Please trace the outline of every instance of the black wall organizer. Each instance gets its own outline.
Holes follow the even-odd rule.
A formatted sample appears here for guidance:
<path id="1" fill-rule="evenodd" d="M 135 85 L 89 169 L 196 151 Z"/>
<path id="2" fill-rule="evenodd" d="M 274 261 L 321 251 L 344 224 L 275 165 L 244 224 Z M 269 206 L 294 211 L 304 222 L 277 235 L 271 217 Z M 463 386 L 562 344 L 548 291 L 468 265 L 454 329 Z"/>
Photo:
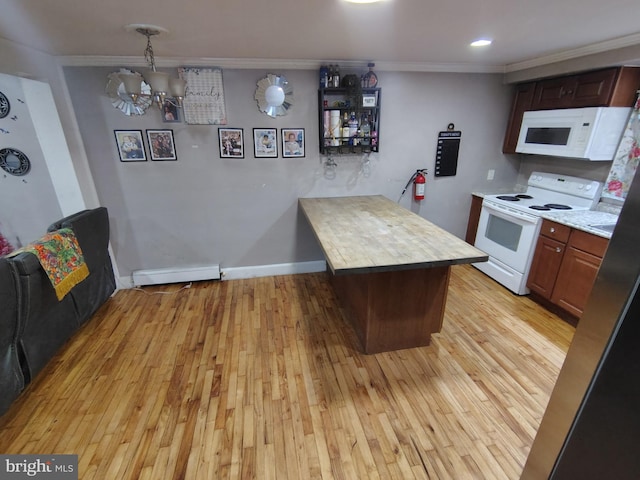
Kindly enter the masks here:
<path id="1" fill-rule="evenodd" d="M 447 176 L 455 176 L 457 172 L 457 165 L 459 149 L 461 138 L 461 131 L 454 131 L 455 127 L 453 123 L 449 123 L 446 131 L 439 132 L 438 138 L 434 176 L 438 177 Z"/>

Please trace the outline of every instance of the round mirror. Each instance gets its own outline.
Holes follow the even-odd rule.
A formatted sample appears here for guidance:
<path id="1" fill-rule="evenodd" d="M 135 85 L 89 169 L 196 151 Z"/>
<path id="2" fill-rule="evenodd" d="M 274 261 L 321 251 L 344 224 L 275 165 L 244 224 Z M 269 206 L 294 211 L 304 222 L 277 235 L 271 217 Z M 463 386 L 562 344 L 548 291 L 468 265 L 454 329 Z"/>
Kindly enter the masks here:
<path id="1" fill-rule="evenodd" d="M 257 82 L 257 88 L 255 94 L 255 98 L 258 104 L 259 110 L 272 117 L 285 115 L 293 103 L 293 89 L 284 76 L 280 76 L 272 74 L 269 74 Z"/>
<path id="2" fill-rule="evenodd" d="M 123 68 L 118 72 L 114 72 L 108 75 L 108 82 L 105 90 L 110 99 L 113 106 L 121 111 L 126 115 L 143 115 L 151 103 L 151 88 L 143 79 L 140 73 Z M 137 97 L 135 103 L 132 99 L 126 92 L 125 86 L 119 74 L 137 75 L 140 76 L 141 86 L 141 95 Z"/>

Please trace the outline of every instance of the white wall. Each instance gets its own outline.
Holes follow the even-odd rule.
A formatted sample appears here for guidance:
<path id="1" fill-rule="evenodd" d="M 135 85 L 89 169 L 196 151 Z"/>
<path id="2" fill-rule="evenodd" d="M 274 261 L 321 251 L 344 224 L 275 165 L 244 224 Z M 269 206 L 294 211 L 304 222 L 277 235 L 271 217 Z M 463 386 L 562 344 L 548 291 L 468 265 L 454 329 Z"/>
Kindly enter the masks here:
<path id="1" fill-rule="evenodd" d="M 458 236 L 464 237 L 471 191 L 512 188 L 518 174 L 518 162 L 500 152 L 511 100 L 512 88 L 504 86 L 500 75 L 379 72 L 382 90 L 380 139 L 381 153 L 371 155 L 369 167 L 364 169 L 361 157 L 338 158 L 337 178 L 324 178 L 323 160 L 318 153 L 317 71 L 267 71 L 225 69 L 223 75 L 229 127 L 244 128 L 245 159 L 220 159 L 216 126 L 199 126 L 161 122 L 159 113 L 153 110 L 140 117 L 126 117 L 112 106 L 104 92 L 108 74 L 117 68 L 69 66 L 64 72 L 100 202 L 109 208 L 112 225 L 112 244 L 121 275 L 126 276 L 135 270 L 220 263 L 221 269 L 322 260 L 321 251 L 297 208 L 298 197 L 383 194 L 396 201 L 408 179 L 417 168 L 429 168 L 426 199 L 421 205 L 411 203 L 409 191 L 401 203 Z M 167 128 L 174 130 L 178 162 L 119 162 L 113 129 L 144 129 Z M 306 132 L 306 158 L 253 159 L 252 129 L 261 127 L 282 128 L 304 128 Z M 259 112 L 254 97 L 256 82 L 267 73 L 285 74 L 294 87 L 295 105 L 287 116 L 273 119 Z M 437 134 L 452 122 L 463 132 L 457 176 L 434 179 L 433 174 Z M 494 182 L 486 181 L 487 169 L 497 170 Z"/>
<path id="2" fill-rule="evenodd" d="M 45 232 L 48 225 L 62 216 L 45 157 L 45 150 L 38 140 L 34 121 L 42 120 L 40 111 L 31 112 L 30 105 L 35 107 L 40 97 L 31 96 L 31 89 L 47 85 L 40 82 L 31 81 L 0 73 L 0 90 L 8 99 L 10 106 L 9 114 L 0 120 L 0 149 L 10 148 L 18 150 L 23 153 L 31 164 L 30 170 L 26 175 L 14 176 L 0 169 L 0 203 L 3 207 L 0 211 L 0 231 L 16 249 L 38 238 Z"/>
<path id="3" fill-rule="evenodd" d="M 52 96 L 45 100 L 52 109 L 54 104 L 56 111 L 47 114 L 57 117 L 62 130 L 55 131 L 55 141 L 66 144 L 71 161 L 57 166 L 57 177 L 53 183 L 56 194 L 61 201 L 61 209 L 64 216 L 83 209 L 98 206 L 98 200 L 73 111 L 70 103 L 61 69 L 56 58 L 46 54 L 0 38 L 0 73 L 45 83 L 47 87 L 31 84 L 34 95 L 46 95 L 45 91 L 50 90 Z"/>

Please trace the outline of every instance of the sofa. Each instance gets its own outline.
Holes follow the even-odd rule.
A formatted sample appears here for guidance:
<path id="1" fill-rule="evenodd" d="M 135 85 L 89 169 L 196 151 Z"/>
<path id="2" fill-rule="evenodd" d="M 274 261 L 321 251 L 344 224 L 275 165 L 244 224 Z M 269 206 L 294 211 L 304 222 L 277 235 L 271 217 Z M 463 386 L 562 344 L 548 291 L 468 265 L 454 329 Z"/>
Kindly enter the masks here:
<path id="1" fill-rule="evenodd" d="M 53 232 L 63 228 L 71 228 L 81 249 L 89 273 L 84 279 L 72 287 L 70 291 L 59 300 L 53 286 L 36 255 L 26 252 L 0 258 L 0 365 L 0 415 L 4 414 L 11 404 L 57 352 L 115 291 L 115 281 L 111 260 L 108 252 L 109 234 L 108 209 L 100 207 L 95 209 L 85 210 L 64 218 L 50 225 L 46 232 Z"/>

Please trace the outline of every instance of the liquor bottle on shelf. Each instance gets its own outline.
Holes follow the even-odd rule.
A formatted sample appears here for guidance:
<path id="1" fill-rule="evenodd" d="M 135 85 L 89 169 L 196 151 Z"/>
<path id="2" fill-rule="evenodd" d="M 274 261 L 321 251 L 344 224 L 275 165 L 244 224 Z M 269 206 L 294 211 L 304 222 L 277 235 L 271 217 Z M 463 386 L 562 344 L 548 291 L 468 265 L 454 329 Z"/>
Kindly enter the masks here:
<path id="1" fill-rule="evenodd" d="M 329 85 L 329 70 L 327 66 L 323 64 L 320 68 L 319 72 L 320 88 L 327 88 Z"/>
<path id="2" fill-rule="evenodd" d="M 361 140 L 362 145 L 370 145 L 371 127 L 368 115 L 363 115 L 363 119 L 361 124 L 362 142 Z"/>
<path id="3" fill-rule="evenodd" d="M 351 112 L 348 122 L 349 139 L 349 143 L 353 145 L 357 142 L 357 138 L 358 122 L 355 112 Z"/>
<path id="4" fill-rule="evenodd" d="M 348 144 L 349 142 L 350 133 L 349 118 L 347 112 L 344 112 L 344 115 L 342 123 L 341 134 L 341 139 L 343 144 Z"/>
<path id="5" fill-rule="evenodd" d="M 373 72 L 373 68 L 376 64 L 371 62 L 372 63 L 368 63 L 369 71 L 365 74 L 363 78 L 362 87 L 368 88 L 372 88 L 376 87 L 378 82 L 377 75 Z"/>
<path id="6" fill-rule="evenodd" d="M 335 64 L 333 74 L 333 87 L 336 88 L 340 87 L 340 75 L 339 66 Z"/>
<path id="7" fill-rule="evenodd" d="M 361 127 L 358 127 L 356 133 L 355 137 L 354 135 L 353 144 L 354 146 L 363 144 L 363 135 Z"/>

